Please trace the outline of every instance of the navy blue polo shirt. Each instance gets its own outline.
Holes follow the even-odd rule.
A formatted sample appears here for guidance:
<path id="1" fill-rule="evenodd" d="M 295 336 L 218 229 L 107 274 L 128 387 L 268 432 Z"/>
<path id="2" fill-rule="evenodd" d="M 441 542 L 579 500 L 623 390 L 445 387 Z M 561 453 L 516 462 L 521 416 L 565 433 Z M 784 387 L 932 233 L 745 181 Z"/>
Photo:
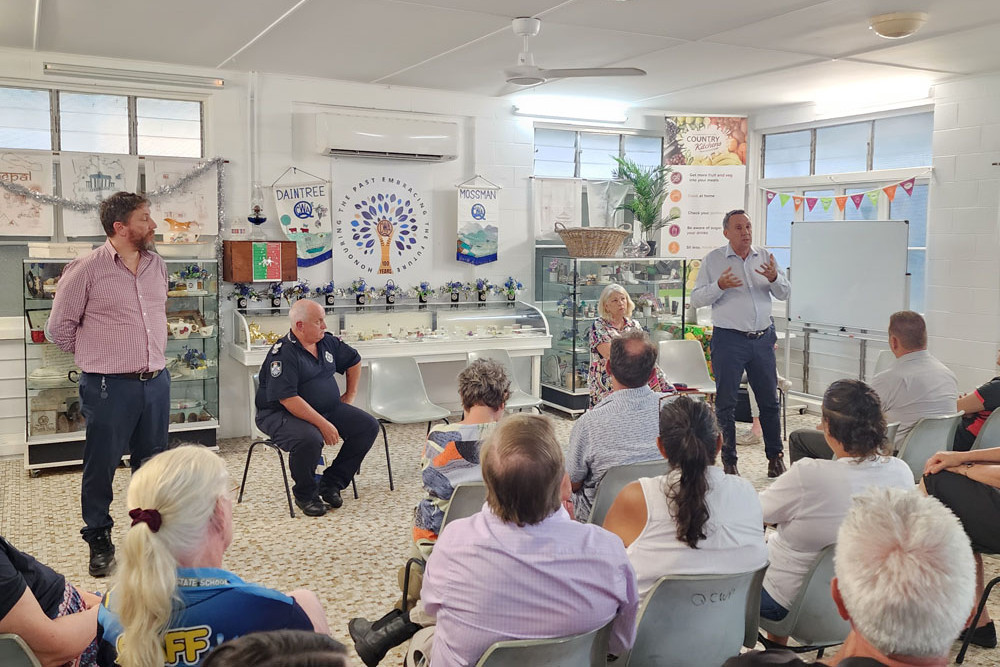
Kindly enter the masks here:
<path id="1" fill-rule="evenodd" d="M 317 343 L 317 356 L 315 357 L 303 347 L 293 333 L 290 332 L 271 347 L 259 372 L 259 388 L 254 401 L 258 410 L 284 409 L 279 401 L 298 395 L 321 414 L 340 403 L 340 391 L 334 374 L 343 372 L 361 361 L 361 356 L 356 350 L 328 332 Z"/>

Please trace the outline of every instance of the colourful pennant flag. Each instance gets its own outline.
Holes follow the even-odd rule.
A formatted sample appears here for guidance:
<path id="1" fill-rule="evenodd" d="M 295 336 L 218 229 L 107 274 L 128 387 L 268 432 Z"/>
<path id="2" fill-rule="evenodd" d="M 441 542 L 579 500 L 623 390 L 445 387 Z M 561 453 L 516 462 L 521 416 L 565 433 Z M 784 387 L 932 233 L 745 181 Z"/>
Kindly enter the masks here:
<path id="1" fill-rule="evenodd" d="M 882 190 L 888 198 L 890 202 L 894 202 L 895 192 L 896 194 L 897 185 L 893 185 L 883 188 Z"/>
<path id="2" fill-rule="evenodd" d="M 833 201 L 833 197 L 823 197 L 819 199 L 822 204 L 824 211 L 828 211 Z"/>
<path id="3" fill-rule="evenodd" d="M 801 206 L 802 206 L 803 198 L 799 196 L 793 196 L 792 199 L 793 199 L 794 207 L 796 211 L 800 210 Z"/>
<path id="4" fill-rule="evenodd" d="M 915 177 L 914 177 L 900 183 L 907 195 L 911 195 L 915 182 Z"/>
<path id="5" fill-rule="evenodd" d="M 806 198 L 806 202 L 809 211 L 812 211 L 818 201 L 819 198 L 811 197 Z"/>
<path id="6" fill-rule="evenodd" d="M 781 204 L 782 207 L 786 205 L 790 197 L 790 195 L 785 193 L 781 193 L 779 196 Z"/>
<path id="7" fill-rule="evenodd" d="M 766 196 L 767 204 L 769 205 L 775 197 L 776 196 L 776 192 L 772 191 L 766 191 Z"/>
<path id="8" fill-rule="evenodd" d="M 874 191 L 869 191 L 865 193 L 871 201 L 873 205 L 878 206 L 879 190 L 872 190 Z"/>
<path id="9" fill-rule="evenodd" d="M 864 193 L 858 193 L 850 196 L 851 201 L 855 204 L 856 208 L 859 209 L 864 199 L 865 195 Z"/>
<path id="10" fill-rule="evenodd" d="M 840 211 L 844 210 L 848 196 L 838 196 L 834 198 Z"/>

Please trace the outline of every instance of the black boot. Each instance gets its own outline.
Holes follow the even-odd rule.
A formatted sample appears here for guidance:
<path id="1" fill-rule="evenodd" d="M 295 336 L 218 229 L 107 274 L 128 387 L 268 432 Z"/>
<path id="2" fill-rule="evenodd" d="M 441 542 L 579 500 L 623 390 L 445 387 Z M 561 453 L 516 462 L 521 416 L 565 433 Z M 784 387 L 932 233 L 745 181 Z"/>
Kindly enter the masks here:
<path id="1" fill-rule="evenodd" d="M 348 627 L 350 635 L 354 642 L 356 652 L 367 667 L 375 667 L 385 656 L 389 650 L 401 644 L 413 636 L 423 626 L 410 622 L 408 612 L 403 612 L 395 609 L 373 623 L 363 618 L 352 618 Z"/>
<path id="2" fill-rule="evenodd" d="M 108 575 L 111 571 L 115 563 L 115 548 L 111 540 L 111 531 L 108 529 L 95 535 L 88 540 L 90 551 L 89 567 L 88 570 L 91 576 L 100 578 Z"/>

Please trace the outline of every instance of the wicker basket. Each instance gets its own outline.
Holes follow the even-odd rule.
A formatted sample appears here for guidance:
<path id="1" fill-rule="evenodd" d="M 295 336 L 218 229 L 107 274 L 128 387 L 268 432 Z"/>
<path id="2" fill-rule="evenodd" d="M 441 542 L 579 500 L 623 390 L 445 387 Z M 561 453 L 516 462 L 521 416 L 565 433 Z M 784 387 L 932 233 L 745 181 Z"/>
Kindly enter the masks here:
<path id="1" fill-rule="evenodd" d="M 573 257 L 598 258 L 611 257 L 615 256 L 625 239 L 631 234 L 630 230 L 607 228 L 586 228 L 582 227 L 568 228 L 561 223 L 556 223 L 554 227 L 566 246 L 569 256 Z"/>

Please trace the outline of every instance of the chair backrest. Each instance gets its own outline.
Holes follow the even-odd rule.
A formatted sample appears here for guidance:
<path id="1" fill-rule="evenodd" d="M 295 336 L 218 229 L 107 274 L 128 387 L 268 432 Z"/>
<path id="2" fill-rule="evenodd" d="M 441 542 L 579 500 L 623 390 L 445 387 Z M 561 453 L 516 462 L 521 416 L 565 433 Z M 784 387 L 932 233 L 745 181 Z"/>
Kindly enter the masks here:
<path id="1" fill-rule="evenodd" d="M 552 639 L 514 640 L 494 643 L 483 655 L 477 663 L 478 667 L 605 667 L 607 659 L 608 641 L 611 623 L 584 634 Z"/>
<path id="2" fill-rule="evenodd" d="M 892 422 L 887 424 L 886 431 L 886 449 L 888 449 L 890 454 L 895 450 L 895 445 L 894 445 L 896 437 L 900 424 L 899 422 Z"/>
<path id="3" fill-rule="evenodd" d="M 468 517 L 480 511 L 486 497 L 486 488 L 484 482 L 463 482 L 455 486 L 448 506 L 445 511 L 442 521 L 441 532 L 451 520 Z"/>
<path id="4" fill-rule="evenodd" d="M 955 414 L 921 418 L 907 434 L 899 446 L 897 456 L 907 463 L 913 473 L 915 483 L 921 479 L 926 461 L 935 453 L 939 451 L 949 451 L 953 449 L 954 436 L 964 412 L 959 412 Z"/>
<path id="5" fill-rule="evenodd" d="M 521 390 L 517 381 L 513 366 L 512 360 L 508 352 L 503 349 L 487 349 L 489 350 L 470 351 L 467 355 L 468 362 L 470 363 L 478 359 L 491 359 L 501 364 L 506 370 L 511 383 L 510 388 L 511 394 Z"/>
<path id="6" fill-rule="evenodd" d="M 259 373 L 252 373 L 248 387 L 250 392 L 249 401 L 249 409 L 250 431 L 251 436 L 254 440 L 263 439 L 269 439 L 269 436 L 261 431 L 256 425 L 256 412 L 257 412 L 255 400 L 256 394 L 259 388 Z"/>
<path id="7" fill-rule="evenodd" d="M 4 667 L 41 667 L 41 664 L 32 651 L 21 637 L 15 634 L 0 634 L 0 664 Z"/>
<path id="8" fill-rule="evenodd" d="M 873 374 L 877 374 L 887 369 L 892 366 L 896 359 L 894 353 L 890 350 L 880 350 L 877 356 L 874 369 Z"/>
<path id="9" fill-rule="evenodd" d="M 607 513 L 617 496 L 626 485 L 643 477 L 654 477 L 666 474 L 669 469 L 669 463 L 663 458 L 655 460 L 610 467 L 598 484 L 588 523 L 603 525 Z"/>
<path id="10" fill-rule="evenodd" d="M 689 388 L 706 389 L 715 389 L 715 384 L 709 374 L 704 352 L 701 343 L 695 340 L 668 340 L 659 342 L 659 365 L 670 382 L 685 383 Z"/>
<path id="11" fill-rule="evenodd" d="M 835 545 L 828 545 L 819 554 L 804 577 L 802 585 L 793 601 L 785 618 L 777 622 L 760 617 L 760 627 L 776 635 L 793 637 L 800 643 L 806 645 L 828 646 L 840 643 L 846 638 L 851 625 L 841 618 L 832 597 L 830 583 L 834 576 L 834 555 Z"/>
<path id="12" fill-rule="evenodd" d="M 982 425 L 973 445 L 971 449 L 976 450 L 985 449 L 995 447 L 1000 447 L 1000 409 L 992 411 L 989 416 Z"/>
<path id="13" fill-rule="evenodd" d="M 370 374 L 369 385 L 369 410 L 377 415 L 398 412 L 397 405 L 408 409 L 416 403 L 430 404 L 430 400 L 427 395 L 419 366 L 413 357 L 390 357 L 371 359 L 369 363 Z"/>
<path id="14" fill-rule="evenodd" d="M 766 565 L 758 570 L 731 575 L 670 575 L 660 578 L 646 596 L 639 610 L 635 643 L 624 663 L 625 667 L 716 667 L 740 652 L 740 647 L 747 643 L 746 635 L 751 634 L 750 646 L 755 644 L 760 601 L 760 589 Z"/>

